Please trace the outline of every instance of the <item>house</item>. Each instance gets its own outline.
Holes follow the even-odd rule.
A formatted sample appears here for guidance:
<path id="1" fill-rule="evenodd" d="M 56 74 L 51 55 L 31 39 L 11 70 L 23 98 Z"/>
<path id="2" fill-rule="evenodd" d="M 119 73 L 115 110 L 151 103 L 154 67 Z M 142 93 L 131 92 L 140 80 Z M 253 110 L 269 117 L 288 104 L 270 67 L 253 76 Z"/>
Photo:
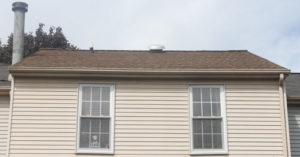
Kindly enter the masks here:
<path id="1" fill-rule="evenodd" d="M 12 88 L 13 95 L 10 137 L 10 156 L 41 156 L 45 155 L 62 156 L 73 156 L 77 153 L 85 153 L 114 154 L 118 156 L 188 156 L 192 154 L 229 154 L 224 156 L 287 156 L 287 137 L 285 125 L 286 116 L 283 91 L 280 83 L 283 75 L 290 71 L 246 51 L 221 51 L 217 52 L 197 51 L 164 51 L 159 52 L 143 51 L 96 51 L 92 53 L 84 51 L 52 50 L 46 49 L 38 52 L 11 67 L 10 71 L 13 77 Z M 97 142 L 100 138 L 104 141 Z"/>
<path id="2" fill-rule="evenodd" d="M 18 30 L 24 28 L 24 15 L 27 10 L 27 4 L 18 2 L 13 5 L 16 18 L 15 30 L 13 60 L 13 66 L 9 67 L 11 84 L 4 78 L 0 85 L 1 92 L 0 100 L 1 104 L 0 127 L 0 155 L 14 157 L 94 157 L 105 157 L 109 156 L 120 157 L 187 157 L 191 156 L 212 157 L 287 157 L 291 155 L 290 144 L 296 157 L 297 135 L 292 129 L 297 122 L 297 113 L 291 104 L 293 94 L 289 95 L 291 87 L 286 92 L 284 80 L 291 71 L 245 50 L 225 51 L 175 51 L 165 50 L 160 47 L 152 47 L 148 50 L 139 51 L 117 50 L 81 50 L 43 49 L 22 60 L 22 31 Z M 0 75 L 8 75 L 5 71 L 0 71 Z M 291 134 L 291 141 L 296 143 L 289 143 Z M 3 65 L 4 70 L 8 65 Z M 287 108 L 287 99 L 289 104 Z"/>

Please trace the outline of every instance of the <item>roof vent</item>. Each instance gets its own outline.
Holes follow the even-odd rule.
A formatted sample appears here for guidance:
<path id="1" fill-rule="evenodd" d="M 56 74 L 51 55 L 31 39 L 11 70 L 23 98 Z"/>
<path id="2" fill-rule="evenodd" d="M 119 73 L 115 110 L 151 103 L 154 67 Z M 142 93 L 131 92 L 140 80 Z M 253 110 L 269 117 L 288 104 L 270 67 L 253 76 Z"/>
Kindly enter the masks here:
<path id="1" fill-rule="evenodd" d="M 93 43 L 90 47 L 89 51 L 90 53 L 94 53 L 94 47 Z"/>
<path id="2" fill-rule="evenodd" d="M 155 45 L 150 45 L 149 47 L 149 51 L 152 52 L 164 52 L 162 51 L 166 48 L 162 45 L 154 44 Z"/>

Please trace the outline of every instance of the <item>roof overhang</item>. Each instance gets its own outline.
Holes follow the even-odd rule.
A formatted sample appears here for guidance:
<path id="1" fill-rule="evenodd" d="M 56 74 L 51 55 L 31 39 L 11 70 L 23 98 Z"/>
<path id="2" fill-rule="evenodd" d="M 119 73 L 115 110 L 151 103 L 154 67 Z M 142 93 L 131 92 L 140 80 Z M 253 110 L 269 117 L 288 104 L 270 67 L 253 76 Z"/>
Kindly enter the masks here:
<path id="1" fill-rule="evenodd" d="M 10 86 L 0 86 L 0 95 L 9 95 L 9 92 L 11 88 Z"/>
<path id="2" fill-rule="evenodd" d="M 33 76 L 37 77 L 107 77 L 130 78 L 238 78 L 236 79 L 243 78 L 278 78 L 280 74 L 289 74 L 291 70 L 278 70 L 268 69 L 264 70 L 246 69 L 240 69 L 236 70 L 228 69 L 211 69 L 207 70 L 191 69 L 124 69 L 106 69 L 76 68 L 35 68 L 31 67 L 25 68 L 11 67 L 9 70 L 12 75 L 16 77 L 29 77 Z"/>
<path id="3" fill-rule="evenodd" d="M 300 96 L 296 96 L 298 97 L 287 97 L 287 101 L 289 105 L 296 104 L 300 105 Z"/>

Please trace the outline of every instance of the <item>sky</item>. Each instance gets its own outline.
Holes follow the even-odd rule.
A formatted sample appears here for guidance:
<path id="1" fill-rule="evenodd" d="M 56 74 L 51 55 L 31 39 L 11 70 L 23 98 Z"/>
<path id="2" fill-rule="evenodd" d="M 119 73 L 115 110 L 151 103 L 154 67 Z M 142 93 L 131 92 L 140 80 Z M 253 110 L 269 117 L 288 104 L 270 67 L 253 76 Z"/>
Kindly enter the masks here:
<path id="1" fill-rule="evenodd" d="M 24 0 L 29 6 L 26 16 L 25 32 L 34 32 L 39 23 L 44 23 L 47 29 L 51 26 L 61 26 L 65 35 L 70 42 L 82 49 L 87 49 L 93 44 L 96 49 L 124 49 L 128 50 L 147 49 L 152 44 L 160 44 L 165 46 L 166 50 L 247 50 L 289 69 L 293 72 L 300 72 L 300 0 L 83 0 Z M 11 9 L 12 0 L 1 0 L 0 5 L 0 40 L 5 43 L 9 34 L 13 31 L 13 19 L 14 15 Z"/>

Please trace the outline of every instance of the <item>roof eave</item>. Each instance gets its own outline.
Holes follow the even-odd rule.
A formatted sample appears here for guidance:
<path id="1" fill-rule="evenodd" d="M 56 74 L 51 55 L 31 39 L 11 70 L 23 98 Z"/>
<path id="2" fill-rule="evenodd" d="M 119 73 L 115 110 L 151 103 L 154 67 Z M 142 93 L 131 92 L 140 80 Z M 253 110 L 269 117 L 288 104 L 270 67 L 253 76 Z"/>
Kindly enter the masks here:
<path id="1" fill-rule="evenodd" d="M 289 105 L 298 104 L 299 106 L 300 102 L 300 96 L 291 96 L 289 97 L 288 95 L 287 100 L 287 101 Z"/>
<path id="2" fill-rule="evenodd" d="M 9 92 L 11 88 L 10 86 L 0 86 L 0 95 L 9 95 Z"/>
<path id="3" fill-rule="evenodd" d="M 201 77 L 206 78 L 211 78 L 226 77 L 226 78 L 255 77 L 269 78 L 278 77 L 278 74 L 289 74 L 291 70 L 283 69 L 264 69 L 260 70 L 254 69 L 240 69 L 236 70 L 228 69 L 184 69 L 124 69 L 99 69 L 83 68 L 79 69 L 71 68 L 18 68 L 14 67 L 9 69 L 10 73 L 14 76 L 34 76 L 57 77 L 108 77 L 152 77 L 157 78 L 157 77 L 161 78 L 165 77 L 167 78 L 172 77 L 185 78 L 190 77 L 197 78 Z"/>

